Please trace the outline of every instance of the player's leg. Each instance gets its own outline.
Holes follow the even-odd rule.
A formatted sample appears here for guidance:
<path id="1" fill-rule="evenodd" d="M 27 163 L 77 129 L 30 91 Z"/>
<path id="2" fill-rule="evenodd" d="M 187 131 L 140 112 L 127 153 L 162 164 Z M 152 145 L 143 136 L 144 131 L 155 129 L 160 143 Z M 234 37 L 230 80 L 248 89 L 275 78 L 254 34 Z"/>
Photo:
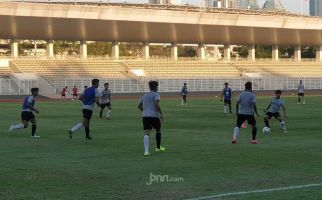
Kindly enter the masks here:
<path id="1" fill-rule="evenodd" d="M 250 116 L 249 116 L 247 120 L 248 122 L 252 127 L 252 139 L 251 143 L 253 144 L 257 144 L 260 142 L 256 139 L 257 133 L 256 120 L 254 116 L 254 115 Z"/>
<path id="2" fill-rule="evenodd" d="M 84 127 L 84 123 L 82 122 L 80 122 L 78 123 L 71 128 L 68 132 L 69 134 L 69 138 L 72 139 L 72 134 L 78 131 Z M 84 109 L 82 110 L 83 114 L 83 118 L 87 117 L 86 116 L 85 110 Z"/>
<path id="3" fill-rule="evenodd" d="M 224 114 L 227 114 L 227 102 L 228 101 L 224 100 Z"/>
<path id="4" fill-rule="evenodd" d="M 107 106 L 107 111 L 106 118 L 109 119 L 111 118 L 112 110 L 111 105 L 109 102 Z"/>
<path id="5" fill-rule="evenodd" d="M 234 129 L 233 138 L 232 143 L 235 144 L 237 143 L 237 140 L 240 129 L 242 124 L 244 123 L 245 119 L 244 115 L 238 115 L 237 120 L 236 127 Z"/>
<path id="6" fill-rule="evenodd" d="M 147 117 L 143 117 L 142 121 L 143 123 L 144 135 L 143 139 L 144 149 L 144 154 L 145 156 L 149 156 L 150 155 L 149 151 L 149 147 L 150 133 L 152 129 L 152 127 L 151 118 Z"/>
<path id="7" fill-rule="evenodd" d="M 266 113 L 264 118 L 264 122 L 265 126 L 270 128 L 269 120 L 271 119 L 270 113 Z"/>
<path id="8" fill-rule="evenodd" d="M 83 123 L 85 130 L 86 135 L 86 139 L 90 140 L 91 139 L 93 138 L 90 135 L 90 122 L 92 115 L 93 111 L 89 110 L 85 110 L 85 115 L 83 119 Z"/>
<path id="9" fill-rule="evenodd" d="M 102 119 L 102 115 L 105 108 L 105 104 L 101 104 L 100 109 L 101 107 L 100 114 L 100 119 Z"/>
<path id="10" fill-rule="evenodd" d="M 187 104 L 187 97 L 188 96 L 184 95 L 184 103 Z"/>
<path id="11" fill-rule="evenodd" d="M 231 101 L 232 100 L 228 101 L 229 108 L 230 114 L 232 114 L 232 110 Z"/>
<path id="12" fill-rule="evenodd" d="M 22 123 L 20 124 L 14 124 L 10 126 L 9 130 L 10 132 L 14 130 L 25 129 L 23 128 L 28 128 L 28 123 L 30 119 L 30 115 L 29 117 L 27 112 L 23 112 L 21 113 L 21 117 Z"/>
<path id="13" fill-rule="evenodd" d="M 275 118 L 280 122 L 280 126 L 284 133 L 287 133 L 287 130 L 284 120 L 283 121 L 280 115 L 280 114 L 278 114 L 278 116 L 277 114 Z"/>
<path id="14" fill-rule="evenodd" d="M 154 118 L 153 122 L 153 126 L 156 130 L 156 145 L 157 143 L 156 151 L 165 151 L 165 148 L 161 146 L 161 122 L 159 118 Z"/>
<path id="15" fill-rule="evenodd" d="M 30 121 L 32 125 L 32 138 L 38 138 L 41 136 L 35 135 L 37 127 L 37 123 L 35 117 L 33 117 Z"/>
<path id="16" fill-rule="evenodd" d="M 305 97 L 303 92 L 302 96 L 302 100 L 303 104 L 307 103 L 305 101 Z"/>
<path id="17" fill-rule="evenodd" d="M 298 94 L 298 104 L 302 103 L 301 102 L 301 96 L 302 95 Z"/>

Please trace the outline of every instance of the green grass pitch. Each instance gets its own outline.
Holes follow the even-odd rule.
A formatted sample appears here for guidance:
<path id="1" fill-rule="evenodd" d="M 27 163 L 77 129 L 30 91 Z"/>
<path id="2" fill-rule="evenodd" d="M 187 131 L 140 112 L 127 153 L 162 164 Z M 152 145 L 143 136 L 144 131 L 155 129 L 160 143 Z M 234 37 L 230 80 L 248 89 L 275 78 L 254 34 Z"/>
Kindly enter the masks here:
<path id="1" fill-rule="evenodd" d="M 137 108 L 137 100 L 113 100 L 113 120 L 98 120 L 98 111 L 96 107 L 91 124 L 91 133 L 94 139 L 86 143 L 84 130 L 76 133 L 71 141 L 66 130 L 81 120 L 80 104 L 76 102 L 37 102 L 40 113 L 37 117 L 39 139 L 30 139 L 30 128 L 8 134 L 7 130 L 10 124 L 20 122 L 20 103 L 1 103 L 0 175 L 0 199 L 51 200 L 62 199 L 66 200 L 127 199 L 185 199 L 225 193 L 284 187 L 322 182 L 322 97 L 307 97 L 307 105 L 297 105 L 296 97 L 285 97 L 289 118 L 286 122 L 289 132 L 287 136 L 281 134 L 278 121 L 271 121 L 272 131 L 268 137 L 261 132 L 263 125 L 263 110 L 267 105 L 270 97 L 258 97 L 258 105 L 261 116 L 258 120 L 258 138 L 262 143 L 258 145 L 250 145 L 251 133 L 249 128 L 240 132 L 238 145 L 231 145 L 232 134 L 236 118 L 232 115 L 226 117 L 223 113 L 223 104 L 217 99 L 191 99 L 188 106 L 179 106 L 180 100 L 162 100 L 161 104 L 165 117 L 162 132 L 162 142 L 168 151 L 160 153 L 152 151 L 155 147 L 154 132 L 151 138 L 150 147 L 151 157 L 143 157 L 143 135 L 140 112 Z M 222 198 L 231 200 L 242 199 L 260 200 L 267 199 L 311 199 L 322 199 L 322 186 L 301 189 L 233 196 Z M 179 179 L 173 182 L 164 180 L 147 185 L 151 174 L 166 176 Z"/>

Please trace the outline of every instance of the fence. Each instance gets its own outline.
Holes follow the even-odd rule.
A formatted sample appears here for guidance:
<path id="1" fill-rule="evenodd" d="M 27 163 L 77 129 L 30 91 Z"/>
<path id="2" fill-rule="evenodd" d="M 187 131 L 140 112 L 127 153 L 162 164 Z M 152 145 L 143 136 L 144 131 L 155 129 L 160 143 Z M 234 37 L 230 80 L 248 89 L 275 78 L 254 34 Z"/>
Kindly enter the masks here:
<path id="1" fill-rule="evenodd" d="M 34 80 L 16 80 L 7 78 L 5 79 L 0 78 L 0 95 L 21 95 L 30 94 L 30 89 L 33 87 L 38 87 L 38 81 Z"/>
<path id="2" fill-rule="evenodd" d="M 193 79 L 163 79 L 159 80 L 159 92 L 179 92 L 184 82 L 188 83 L 188 87 L 190 92 L 207 91 L 221 91 L 225 82 L 229 82 L 230 86 L 235 90 L 244 90 L 244 83 L 247 81 L 251 81 L 253 84 L 253 90 L 273 90 L 277 89 L 288 90 L 296 90 L 300 80 L 303 80 L 306 89 L 322 89 L 322 78 L 296 78 L 271 77 L 263 79 L 264 78 L 234 79 L 226 79 L 222 78 L 204 79 L 197 78 Z M 149 91 L 148 84 L 148 80 L 137 80 L 121 79 L 117 80 L 105 79 L 100 79 L 102 89 L 104 82 L 110 82 L 110 89 L 115 93 L 133 93 L 144 92 Z M 91 84 L 91 79 L 90 78 L 86 79 L 56 79 L 52 81 L 53 85 L 57 88 L 57 91 L 60 91 L 63 87 L 67 86 L 70 88 L 74 86 L 74 85 L 79 88 L 84 88 L 85 85 L 90 86 Z"/>

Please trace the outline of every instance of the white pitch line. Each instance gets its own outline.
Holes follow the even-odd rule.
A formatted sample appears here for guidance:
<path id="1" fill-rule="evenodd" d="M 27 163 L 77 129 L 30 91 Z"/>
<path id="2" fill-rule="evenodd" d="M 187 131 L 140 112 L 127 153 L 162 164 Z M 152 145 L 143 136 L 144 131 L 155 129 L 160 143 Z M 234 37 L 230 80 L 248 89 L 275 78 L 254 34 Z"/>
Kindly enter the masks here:
<path id="1" fill-rule="evenodd" d="M 321 187 L 322 185 L 322 183 L 319 183 L 315 184 L 310 184 L 294 186 L 285 187 L 266 189 L 256 190 L 252 191 L 240 192 L 224 193 L 215 195 L 200 197 L 188 199 L 185 200 L 203 200 L 219 198 L 232 196 L 241 195 L 254 194 L 259 193 L 263 193 L 279 191 L 288 190 L 299 189 L 315 187 Z"/>

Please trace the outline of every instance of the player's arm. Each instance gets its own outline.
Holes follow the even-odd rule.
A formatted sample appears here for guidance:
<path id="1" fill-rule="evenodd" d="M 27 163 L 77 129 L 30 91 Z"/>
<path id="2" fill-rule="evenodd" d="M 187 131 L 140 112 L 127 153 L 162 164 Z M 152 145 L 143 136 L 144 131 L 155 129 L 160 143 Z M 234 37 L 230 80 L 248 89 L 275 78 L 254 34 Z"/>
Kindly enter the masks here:
<path id="1" fill-rule="evenodd" d="M 257 116 L 258 118 L 259 116 L 257 108 L 256 102 L 253 103 L 253 108 L 255 113 Z"/>
<path id="2" fill-rule="evenodd" d="M 79 98 L 79 101 L 83 102 L 84 98 L 84 96 L 82 92 L 81 95 L 80 93 L 78 100 Z"/>
<path id="3" fill-rule="evenodd" d="M 95 104 L 96 102 L 97 106 L 100 106 L 100 101 L 101 95 L 99 91 L 98 90 L 97 88 L 95 91 Z"/>
<path id="4" fill-rule="evenodd" d="M 157 110 L 160 115 L 160 118 L 162 122 L 164 119 L 163 114 L 161 110 L 160 101 L 155 101 L 155 105 Z"/>
<path id="5" fill-rule="evenodd" d="M 32 101 L 33 101 L 31 97 L 29 100 L 28 98 L 27 106 L 30 110 L 35 111 L 36 113 L 40 113 L 39 112 L 33 105 L 32 107 Z"/>
<path id="6" fill-rule="evenodd" d="M 221 99 L 220 97 L 221 101 L 222 101 L 224 94 L 224 90 L 221 95 Z"/>
<path id="7" fill-rule="evenodd" d="M 142 113 L 143 111 L 143 98 L 141 98 L 139 102 L 138 108 Z"/>
<path id="8" fill-rule="evenodd" d="M 266 109 L 264 111 L 265 113 L 269 110 L 271 106 L 271 101 L 270 103 Z"/>

